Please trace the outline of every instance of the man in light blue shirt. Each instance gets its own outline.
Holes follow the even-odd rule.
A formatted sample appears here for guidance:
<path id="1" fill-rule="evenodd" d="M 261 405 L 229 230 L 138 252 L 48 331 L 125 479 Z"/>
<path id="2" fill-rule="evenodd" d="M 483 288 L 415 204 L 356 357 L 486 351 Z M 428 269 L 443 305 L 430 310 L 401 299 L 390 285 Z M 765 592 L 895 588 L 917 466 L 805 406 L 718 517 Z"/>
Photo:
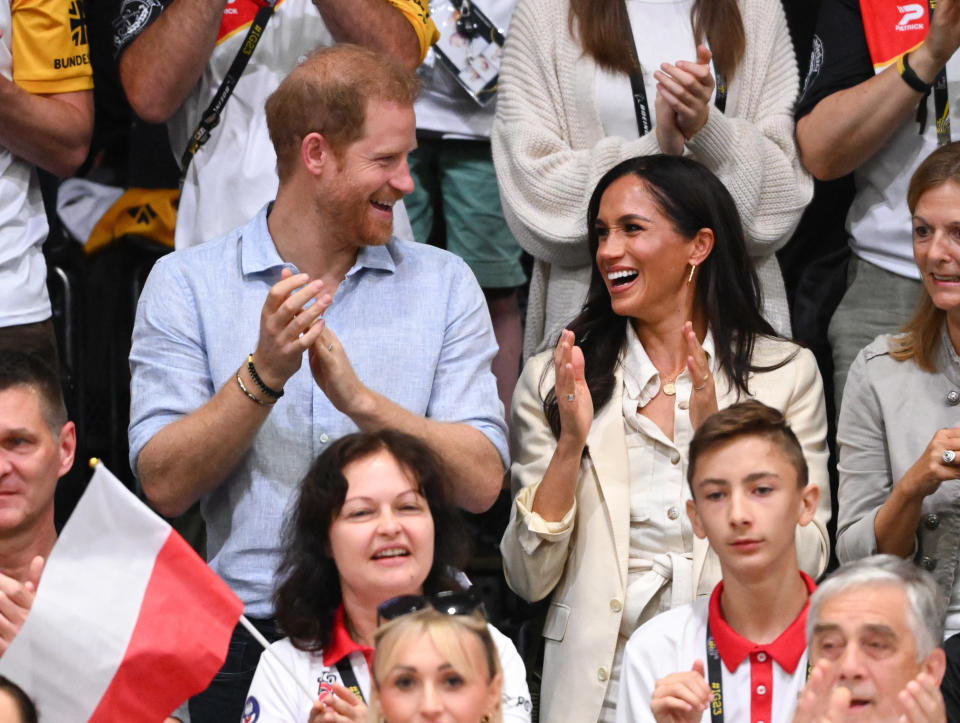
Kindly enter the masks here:
<path id="1" fill-rule="evenodd" d="M 426 440 L 449 466 L 454 500 L 469 511 L 483 511 L 497 498 L 507 458 L 506 429 L 490 363 L 497 350 L 484 298 L 468 266 L 446 251 L 391 238 L 393 204 L 413 188 L 405 157 L 415 145 L 415 78 L 374 53 L 351 45 L 321 50 L 292 72 L 266 103 L 267 118 L 278 159 L 278 197 L 246 225 L 216 240 L 161 258 L 150 275 L 140 298 L 131 353 L 130 459 L 152 504 L 164 515 L 178 515 L 198 499 L 207 525 L 209 564 L 244 601 L 247 616 L 269 619 L 283 523 L 300 480 L 315 457 L 334 439 L 358 429 L 398 428 Z"/>

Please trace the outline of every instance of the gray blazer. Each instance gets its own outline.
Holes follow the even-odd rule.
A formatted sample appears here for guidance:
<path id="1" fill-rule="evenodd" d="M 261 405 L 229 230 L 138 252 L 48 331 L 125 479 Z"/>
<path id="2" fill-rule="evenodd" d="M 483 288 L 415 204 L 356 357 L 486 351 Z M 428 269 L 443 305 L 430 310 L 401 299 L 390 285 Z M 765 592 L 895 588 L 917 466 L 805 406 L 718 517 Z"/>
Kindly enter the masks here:
<path id="1" fill-rule="evenodd" d="M 893 486 L 917 460 L 938 429 L 960 425 L 960 367 L 944 333 L 936 353 L 936 372 L 924 372 L 912 361 L 897 362 L 889 354 L 890 335 L 879 336 L 860 352 L 851 366 L 844 391 L 838 427 L 839 465 L 837 556 L 843 562 L 877 553 L 874 524 L 877 511 L 890 494 Z M 923 501 L 915 555 L 917 563 L 933 573 L 948 600 L 953 588 L 960 556 L 960 483 L 948 480 Z"/>

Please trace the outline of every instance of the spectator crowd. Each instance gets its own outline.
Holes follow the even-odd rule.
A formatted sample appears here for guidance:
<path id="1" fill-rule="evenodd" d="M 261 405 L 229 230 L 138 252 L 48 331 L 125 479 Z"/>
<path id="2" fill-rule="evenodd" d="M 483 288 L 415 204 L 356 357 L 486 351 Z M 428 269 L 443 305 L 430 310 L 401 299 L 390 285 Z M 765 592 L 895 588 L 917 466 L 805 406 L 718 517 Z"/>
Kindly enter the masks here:
<path id="1" fill-rule="evenodd" d="M 888 0 L 827 0 L 802 7 L 780 0 L 117 0 L 107 61 L 90 50 L 82 0 L 0 0 L 0 423 L 0 661 L 28 619 L 58 537 L 53 494 L 84 442 L 62 392 L 63 336 L 43 254 L 56 183 L 85 167 L 95 121 L 92 59 L 112 64 L 133 113 L 166 129 L 181 172 L 172 252 L 157 260 L 138 294 L 129 351 L 129 464 L 138 494 L 163 517 L 200 516 L 207 564 L 243 603 L 246 620 L 234 630 L 222 667 L 205 688 L 165 714 L 169 723 L 408 721 L 840 723 L 844 721 L 960 722 L 960 143 L 951 137 L 952 92 L 960 87 L 960 0 L 898 5 Z M 813 345 L 796 309 L 825 302 L 791 286 L 784 259 L 815 261 L 813 236 L 831 234 L 850 242 L 839 303 Z M 501 498 L 504 514 L 496 530 L 503 581 L 527 605 L 521 630 L 499 618 L 469 578 L 471 540 L 461 514 L 487 512 Z M 0 720 L 44 722 L 44 699 L 14 673 L 0 679 Z M 843 230 L 815 212 L 832 180 L 852 175 L 854 190 Z"/>

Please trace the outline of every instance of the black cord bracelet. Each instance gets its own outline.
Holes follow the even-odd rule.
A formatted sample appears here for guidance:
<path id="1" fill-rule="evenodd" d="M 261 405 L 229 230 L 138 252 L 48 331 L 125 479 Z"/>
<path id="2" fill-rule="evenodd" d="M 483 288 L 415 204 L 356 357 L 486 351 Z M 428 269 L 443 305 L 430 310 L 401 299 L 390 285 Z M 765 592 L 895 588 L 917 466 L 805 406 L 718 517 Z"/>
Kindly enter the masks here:
<path id="1" fill-rule="evenodd" d="M 907 57 L 910 53 L 905 53 L 897 60 L 897 68 L 902 79 L 909 87 L 917 92 L 925 94 L 929 92 L 934 83 L 927 83 L 920 78 L 911 67 L 908 62 Z"/>
<path id="2" fill-rule="evenodd" d="M 262 392 L 275 400 L 281 398 L 284 393 L 283 389 L 277 391 L 267 386 L 260 377 L 255 368 L 252 354 L 249 354 L 247 360 L 247 366 L 250 376 L 261 392 Z"/>

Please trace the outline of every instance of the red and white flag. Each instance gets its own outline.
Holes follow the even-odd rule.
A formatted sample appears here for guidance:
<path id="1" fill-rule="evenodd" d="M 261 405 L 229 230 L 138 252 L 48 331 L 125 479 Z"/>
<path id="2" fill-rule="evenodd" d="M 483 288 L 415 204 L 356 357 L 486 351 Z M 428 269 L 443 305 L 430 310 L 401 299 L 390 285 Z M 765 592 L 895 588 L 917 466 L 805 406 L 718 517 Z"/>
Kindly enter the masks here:
<path id="1" fill-rule="evenodd" d="M 230 637 L 244 605 L 171 527 L 142 503 L 99 463 L 88 487 L 61 534 L 45 566 L 34 604 L 24 625 L 0 661 L 0 673 L 20 685 L 37 704 L 42 721 L 73 722 L 161 721 L 186 699 L 205 688 L 224 661 Z"/>

